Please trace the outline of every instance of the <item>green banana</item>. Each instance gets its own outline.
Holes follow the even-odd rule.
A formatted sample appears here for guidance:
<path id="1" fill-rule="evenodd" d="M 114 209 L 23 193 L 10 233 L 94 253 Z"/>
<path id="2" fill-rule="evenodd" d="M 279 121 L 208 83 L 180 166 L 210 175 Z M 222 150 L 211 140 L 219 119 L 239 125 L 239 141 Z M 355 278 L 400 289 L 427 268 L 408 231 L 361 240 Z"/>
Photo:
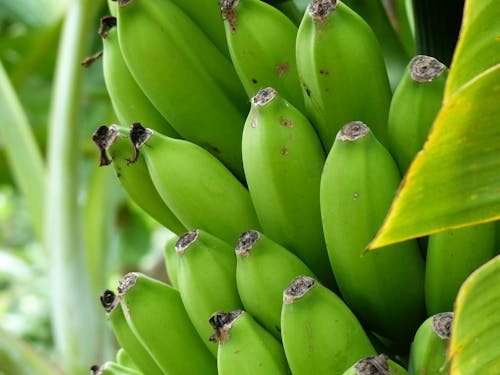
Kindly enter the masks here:
<path id="1" fill-rule="evenodd" d="M 368 1 L 366 0 L 343 0 L 343 2 L 364 19 L 369 25 L 377 37 L 381 47 L 390 83 L 393 90 L 395 89 L 403 74 L 405 68 L 410 58 L 393 27 L 381 0 Z"/>
<path id="2" fill-rule="evenodd" d="M 163 249 L 164 253 L 165 266 L 170 284 L 175 288 L 178 289 L 178 283 L 177 279 L 178 275 L 178 256 L 175 249 L 179 236 L 175 235 L 169 237 L 166 242 Z"/>
<path id="3" fill-rule="evenodd" d="M 166 284 L 140 273 L 134 272 L 125 275 L 119 283 L 118 290 L 124 314 L 131 329 L 158 364 L 162 371 L 170 375 L 207 374 L 216 374 L 216 363 L 213 357 L 200 339 L 185 310 L 179 293 L 176 289 Z"/>
<path id="4" fill-rule="evenodd" d="M 218 311 L 211 316 L 210 322 L 215 331 L 210 340 L 218 341 L 218 352 L 217 357 L 218 375 L 228 375 L 243 374 L 252 375 L 256 374 L 263 375 L 271 375 L 290 374 L 283 348 L 280 342 L 261 326 L 253 318 L 248 312 L 241 310 L 234 310 L 229 312 Z"/>
<path id="5" fill-rule="evenodd" d="M 342 126 L 351 121 L 359 120 L 369 124 L 380 142 L 387 145 L 387 119 L 391 96 L 391 90 L 380 46 L 376 36 L 366 22 L 342 2 L 335 0 L 312 0 L 299 27 L 296 43 L 297 66 L 303 89 L 306 111 L 321 139 L 325 150 L 330 150 L 336 135 Z"/>
<path id="6" fill-rule="evenodd" d="M 237 257 L 236 278 L 238 291 L 244 307 L 258 322 L 277 338 L 281 338 L 281 311 L 283 291 L 287 286 L 292 278 L 300 274 L 304 274 L 316 278 L 312 271 L 296 256 L 283 247 L 261 233 L 253 230 L 242 233 L 235 250 Z"/>
<path id="7" fill-rule="evenodd" d="M 143 210 L 154 219 L 174 233 L 178 234 L 183 233 L 187 230 L 162 200 L 153 183 L 149 174 L 144 158 L 140 154 L 135 163 L 129 165 L 126 159 L 130 156 L 131 150 L 130 143 L 127 139 L 127 135 L 128 131 L 115 125 L 107 126 L 102 124 L 94 133 L 92 137 L 100 152 L 100 165 L 103 166 L 111 164 L 114 167 L 118 180 L 130 198 Z"/>
<path id="8" fill-rule="evenodd" d="M 409 375 L 434 375 L 447 374 L 449 370 L 449 365 L 446 355 L 448 343 L 451 335 L 451 331 L 454 314 L 451 312 L 443 312 L 431 316 L 424 321 L 418 329 L 415 335 L 412 345 L 410 354 Z"/>
<path id="9" fill-rule="evenodd" d="M 431 315 L 441 312 L 452 311 L 454 307 L 454 303 L 461 285 L 471 273 L 496 255 L 497 249 L 495 245 L 495 223 L 491 222 L 438 233 L 429 236 L 426 261 L 425 282 L 425 290 L 427 313 Z"/>
<path id="10" fill-rule="evenodd" d="M 407 375 L 408 373 L 406 369 L 397 363 L 393 361 L 383 354 L 375 356 L 369 356 L 358 361 L 356 363 L 343 373 L 343 375 Z"/>
<path id="11" fill-rule="evenodd" d="M 326 158 L 320 141 L 312 126 L 304 115 L 294 107 L 273 88 L 266 88 L 259 91 L 252 99 L 252 107 L 245 124 L 242 141 L 242 151 L 245 174 L 251 198 L 264 233 L 294 253 L 310 267 L 325 285 L 335 289 L 335 283 L 329 262 L 321 224 L 321 217 L 319 203 L 319 187 L 324 163 Z"/>
<path id="12" fill-rule="evenodd" d="M 424 291 L 424 263 L 415 240 L 407 241 L 375 251 L 362 253 L 380 228 L 390 206 L 401 180 L 397 165 L 388 152 L 364 123 L 352 122 L 343 127 L 339 133 L 326 161 L 320 188 L 320 201 L 324 232 L 330 259 L 335 277 L 343 297 L 348 305 L 364 325 L 371 330 L 392 340 L 404 343 L 409 341 L 425 316 Z"/>
<path id="13" fill-rule="evenodd" d="M 124 126 L 128 126 L 135 122 L 140 121 L 147 126 L 172 137 L 179 138 L 180 136 L 156 109 L 142 91 L 129 71 L 122 55 L 118 41 L 116 22 L 116 17 L 108 16 L 102 18 L 99 33 L 101 35 L 103 44 L 103 74 L 107 92 L 112 104 L 115 113 L 120 123 Z"/>
<path id="14" fill-rule="evenodd" d="M 188 141 L 170 138 L 143 127 L 139 124 L 134 124 L 130 132 L 130 137 L 135 150 L 131 163 L 139 156 L 139 146 L 145 159 L 153 182 L 163 200 L 186 228 L 198 228 L 208 232 L 230 244 L 235 243 L 241 232 L 250 228 L 258 228 L 259 224 L 248 191 L 222 163 L 206 150 Z"/>
<path id="15" fill-rule="evenodd" d="M 227 311 L 242 308 L 242 304 L 238 294 L 236 283 L 236 260 L 233 248 L 225 242 L 204 231 L 196 229 L 181 235 L 176 245 L 176 249 L 178 256 L 178 288 L 186 311 L 198 333 L 214 356 L 217 357 L 217 347 L 209 339 L 213 331 L 207 321 L 215 310 L 220 309 Z"/>
<path id="16" fill-rule="evenodd" d="M 241 138 L 244 116 L 247 111 L 247 98 L 231 63 L 213 44 L 196 24 L 171 0 L 156 1 L 152 0 L 122 0 L 118 9 L 117 24 L 120 48 L 130 71 L 143 91 L 153 104 L 182 137 L 204 147 L 225 163 L 239 178 L 243 179 L 241 156 Z M 148 61 L 148 68 L 144 69 L 144 61 Z"/>
<path id="17" fill-rule="evenodd" d="M 96 365 L 91 367 L 91 375 L 142 375 L 142 372 L 136 370 L 122 365 L 112 361 L 109 361 L 100 366 Z"/>
<path id="18" fill-rule="evenodd" d="M 421 150 L 442 103 L 447 74 L 447 68 L 437 60 L 429 56 L 417 55 L 410 61 L 400 82 L 394 93 L 390 106 L 388 122 L 389 150 L 397 162 L 402 174 L 406 172 L 416 154 Z"/>
<path id="19" fill-rule="evenodd" d="M 120 303 L 120 297 L 110 290 L 107 290 L 101 295 L 100 300 L 106 312 L 114 334 L 120 346 L 126 350 L 135 364 L 144 374 L 153 375 L 164 375 L 164 372 L 159 368 L 157 363 L 151 356 L 143 345 L 135 335 L 128 324 Z"/>
<path id="20" fill-rule="evenodd" d="M 117 351 L 116 356 L 116 363 L 129 368 L 134 369 L 140 372 L 139 368 L 137 366 L 128 352 L 123 348 L 119 348 Z"/>
<path id="21" fill-rule="evenodd" d="M 294 278 L 283 292 L 283 303 L 281 315 L 282 340 L 287 359 L 291 370 L 294 375 L 325 374 L 340 375 L 349 368 L 354 361 L 366 356 L 377 354 L 370 341 L 356 317 L 341 299 L 334 293 L 308 276 L 301 275 Z"/>
<path id="22" fill-rule="evenodd" d="M 270 86 L 274 88 L 298 109 L 303 111 L 305 107 L 300 84 L 298 77 L 295 53 L 295 43 L 297 32 L 297 28 L 290 19 L 274 7 L 260 0 L 221 0 L 220 7 L 224 20 L 227 42 L 233 64 L 249 98 L 253 97 L 258 90 Z"/>

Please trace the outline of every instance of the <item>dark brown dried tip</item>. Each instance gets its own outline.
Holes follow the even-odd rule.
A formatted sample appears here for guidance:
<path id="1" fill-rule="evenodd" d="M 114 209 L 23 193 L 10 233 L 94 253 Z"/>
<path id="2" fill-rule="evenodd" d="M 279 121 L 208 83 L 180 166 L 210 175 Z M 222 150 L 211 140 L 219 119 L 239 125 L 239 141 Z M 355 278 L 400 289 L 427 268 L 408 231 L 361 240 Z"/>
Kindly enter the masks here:
<path id="1" fill-rule="evenodd" d="M 250 252 L 254 245 L 260 238 L 260 232 L 253 230 L 249 230 L 240 235 L 238 242 L 236 246 L 235 251 L 238 256 L 249 256 Z"/>
<path id="2" fill-rule="evenodd" d="M 100 19 L 100 26 L 98 32 L 98 33 L 104 40 L 108 35 L 108 31 L 117 25 L 117 21 L 116 17 L 108 15 L 109 16 L 105 16 Z"/>
<path id="3" fill-rule="evenodd" d="M 119 131 L 117 126 L 113 125 L 109 127 L 102 125 L 92 134 L 92 139 L 98 148 L 100 153 L 100 166 L 105 166 L 111 164 L 112 160 L 107 156 L 107 150 L 115 143 L 119 136 Z"/>
<path id="4" fill-rule="evenodd" d="M 92 367 L 91 365 L 90 372 L 91 370 L 91 375 L 98 375 L 102 373 L 101 368 L 99 365 L 93 365 Z"/>
<path id="5" fill-rule="evenodd" d="M 149 128 L 145 128 L 139 123 L 134 123 L 131 127 L 129 136 L 132 146 L 133 151 L 133 155 L 131 159 L 126 159 L 128 165 L 136 162 L 139 155 L 139 148 L 153 135 L 153 131 Z"/>
<path id="6" fill-rule="evenodd" d="M 120 296 L 126 294 L 128 290 L 134 287 L 138 278 L 138 274 L 134 272 L 130 272 L 125 275 L 119 282 L 119 284 L 117 288 L 118 294 Z"/>
<path id="7" fill-rule="evenodd" d="M 355 370 L 358 375 L 389 375 L 388 357 L 383 354 L 375 356 L 370 356 L 360 360 L 354 365 Z"/>
<path id="8" fill-rule="evenodd" d="M 103 51 L 99 51 L 93 55 L 87 57 L 79 63 L 84 67 L 87 68 L 91 66 L 95 61 L 102 57 Z"/>
<path id="9" fill-rule="evenodd" d="M 199 234 L 199 230 L 195 229 L 195 230 L 190 231 L 181 235 L 176 243 L 175 248 L 177 253 L 181 255 L 183 255 L 186 250 L 188 249 L 191 244 L 197 240 Z"/>
<path id="10" fill-rule="evenodd" d="M 214 330 L 214 334 L 208 339 L 212 342 L 219 342 L 221 345 L 225 343 L 229 337 L 229 330 L 236 319 L 243 314 L 244 311 L 240 309 L 227 312 L 217 311 L 210 317 L 209 322 Z"/>
<path id="11" fill-rule="evenodd" d="M 429 82 L 440 76 L 446 68 L 446 66 L 436 59 L 432 57 L 424 55 L 417 55 L 411 60 L 410 65 L 410 74 L 412 79 L 418 83 L 422 83 Z"/>
<path id="12" fill-rule="evenodd" d="M 444 312 L 433 315 L 431 322 L 432 328 L 438 337 L 442 339 L 450 339 L 451 335 L 452 328 L 454 316 L 454 312 Z"/>
<path id="13" fill-rule="evenodd" d="M 313 0 L 309 5 L 307 9 L 309 14 L 313 20 L 318 21 L 324 20 L 327 17 L 335 10 L 338 4 L 338 0 Z"/>
<path id="14" fill-rule="evenodd" d="M 270 87 L 268 87 L 258 91 L 253 97 L 252 100 L 252 104 L 255 106 L 264 106 L 273 100 L 277 95 L 278 94 L 276 90 Z"/>
<path id="15" fill-rule="evenodd" d="M 120 301 L 119 297 L 115 295 L 115 294 L 112 290 L 106 289 L 100 297 L 100 301 L 102 305 L 107 313 L 111 313 L 116 307 Z"/>
<path id="16" fill-rule="evenodd" d="M 220 10 L 222 15 L 224 19 L 228 22 L 231 33 L 232 33 L 236 32 L 237 24 L 236 26 L 237 21 L 237 17 L 236 8 L 239 2 L 239 0 L 220 0 L 219 3 Z"/>
<path id="17" fill-rule="evenodd" d="M 365 136 L 369 133 L 370 129 L 363 122 L 359 121 L 354 121 L 349 123 L 342 127 L 342 128 L 337 134 L 336 139 L 340 141 L 355 141 Z"/>
<path id="18" fill-rule="evenodd" d="M 283 293 L 283 304 L 291 304 L 302 297 L 311 289 L 316 285 L 316 281 L 312 278 L 304 275 L 300 275 L 295 278 L 288 286 Z"/>

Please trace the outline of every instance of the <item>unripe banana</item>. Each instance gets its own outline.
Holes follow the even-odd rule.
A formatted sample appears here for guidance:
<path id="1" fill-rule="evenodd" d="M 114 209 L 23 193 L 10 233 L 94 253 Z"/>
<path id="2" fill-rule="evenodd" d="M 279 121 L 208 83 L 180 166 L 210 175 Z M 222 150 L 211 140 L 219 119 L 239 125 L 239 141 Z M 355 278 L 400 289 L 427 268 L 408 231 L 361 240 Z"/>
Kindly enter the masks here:
<path id="1" fill-rule="evenodd" d="M 321 224 L 321 216 L 319 204 L 319 187 L 324 163 L 326 158 L 319 139 L 308 119 L 272 88 L 266 88 L 259 91 L 252 99 L 252 107 L 245 124 L 242 142 L 242 149 L 245 174 L 250 194 L 260 223 L 265 234 L 291 251 L 304 261 L 315 273 L 325 285 L 334 288 L 335 283 L 329 262 Z"/>
<path id="2" fill-rule="evenodd" d="M 102 166 L 111 164 L 115 170 L 118 180 L 130 198 L 142 209 L 150 216 L 174 233 L 178 234 L 183 233 L 187 230 L 162 200 L 152 181 L 145 160 L 140 154 L 135 163 L 129 165 L 127 160 L 131 153 L 131 148 L 130 143 L 127 139 L 128 130 L 114 125 L 108 126 L 102 125 L 93 133 L 93 139 L 100 151 L 100 165 Z"/>
<path id="3" fill-rule="evenodd" d="M 434 315 L 426 319 L 417 330 L 412 345 L 410 354 L 409 375 L 438 375 L 447 374 L 449 370 L 449 365 L 447 361 L 446 355 L 448 343 L 450 338 L 454 313 L 450 312 L 442 312 Z"/>
<path id="4" fill-rule="evenodd" d="M 249 98 L 253 97 L 258 90 L 267 87 L 273 87 L 299 110 L 304 111 L 304 101 L 298 76 L 295 52 L 295 43 L 297 32 L 297 28 L 290 19 L 274 7 L 260 0 L 221 0 L 220 6 L 225 22 L 226 35 L 232 62 Z"/>
<path id="5" fill-rule="evenodd" d="M 302 85 L 307 114 L 315 127 L 322 141 L 325 150 L 330 150 L 336 135 L 342 126 L 349 122 L 358 120 L 369 124 L 380 142 L 387 145 L 387 119 L 391 96 L 391 91 L 380 46 L 374 33 L 363 19 L 339 0 L 312 0 L 299 27 L 296 44 L 297 66 Z"/>
<path id="6" fill-rule="evenodd" d="M 433 234 L 429 236 L 426 261 L 425 282 L 425 290 L 427 313 L 431 315 L 447 311 L 453 311 L 454 303 L 461 285 L 471 273 L 496 255 L 497 249 L 495 245 L 495 223 L 491 222 Z"/>
<path id="7" fill-rule="evenodd" d="M 283 348 L 280 342 L 254 320 L 252 316 L 247 312 L 242 310 L 236 310 L 227 312 L 221 311 L 214 313 L 210 320 L 215 332 L 211 339 L 219 342 L 217 359 L 218 371 L 218 375 L 233 375 L 238 374 L 245 375 L 271 375 L 290 374 Z"/>
<path id="8" fill-rule="evenodd" d="M 169 375 L 208 374 L 217 374 L 215 360 L 200 339 L 184 308 L 178 291 L 170 286 L 143 274 L 134 272 L 125 275 L 119 284 L 118 291 L 125 316 L 132 330 L 162 370 Z"/>
<path id="9" fill-rule="evenodd" d="M 321 211 L 326 242 L 334 274 L 343 298 L 363 324 L 375 332 L 390 339 L 408 343 L 425 316 L 424 291 L 424 264 L 416 240 L 407 241 L 375 251 L 363 252 L 380 227 L 392 202 L 401 180 L 397 165 L 388 152 L 376 138 L 367 126 L 359 122 L 352 122 L 342 128 L 326 160 L 320 189 Z"/>
<path id="10" fill-rule="evenodd" d="M 213 331 L 208 321 L 212 314 L 219 309 L 226 311 L 242 308 L 242 304 L 238 294 L 236 283 L 236 259 L 233 248 L 225 242 L 202 230 L 193 230 L 180 236 L 175 248 L 178 256 L 178 287 L 185 309 L 202 340 L 215 357 L 217 356 L 217 346 L 208 340 Z"/>
<path id="11" fill-rule="evenodd" d="M 143 373 L 134 369 L 127 367 L 112 361 L 109 361 L 100 366 L 96 365 L 91 367 L 91 375 L 142 375 Z"/>
<path id="12" fill-rule="evenodd" d="M 311 277 L 302 275 L 294 278 L 283 293 L 283 303 L 281 317 L 282 340 L 288 362 L 293 375 L 325 374 L 342 375 L 357 359 L 377 353 L 356 317 L 342 300 L 330 290 L 318 283 Z"/>
<path id="13" fill-rule="evenodd" d="M 135 370 L 140 372 L 139 368 L 137 366 L 128 352 L 123 348 L 119 348 L 117 351 L 116 356 L 116 362 L 121 365 Z"/>
<path id="14" fill-rule="evenodd" d="M 178 289 L 178 284 L 177 280 L 178 274 L 178 256 L 175 249 L 179 236 L 175 235 L 168 238 L 164 246 L 164 254 L 165 266 L 170 283 L 174 288 Z"/>
<path id="15" fill-rule="evenodd" d="M 407 375 L 408 373 L 406 369 L 397 363 L 393 361 L 383 354 L 375 356 L 369 356 L 358 361 L 346 371 L 342 375 Z"/>
<path id="16" fill-rule="evenodd" d="M 135 157 L 139 154 L 138 150 L 140 146 L 153 182 L 163 200 L 186 228 L 198 228 L 208 232 L 230 244 L 235 243 L 240 233 L 249 228 L 255 229 L 260 227 L 248 191 L 234 175 L 218 160 L 206 150 L 188 141 L 170 138 L 143 127 L 139 124 L 134 124 L 130 132 L 130 137 L 135 150 Z M 134 162 L 136 157 L 129 162 Z"/>
<path id="17" fill-rule="evenodd" d="M 161 370 L 156 362 L 133 332 L 128 324 L 123 312 L 119 297 L 115 295 L 112 291 L 106 290 L 100 298 L 100 300 L 106 312 L 114 334 L 120 346 L 126 350 L 135 364 L 144 374 L 153 375 L 164 375 L 164 372 Z"/>
<path id="18" fill-rule="evenodd" d="M 447 68 L 441 63 L 432 57 L 417 54 L 409 63 L 401 80 L 393 95 L 389 112 L 388 124 L 389 148 L 399 167 L 402 174 L 406 172 L 417 152 L 421 150 L 442 103 L 447 74 Z"/>
<path id="19" fill-rule="evenodd" d="M 236 279 L 239 294 L 244 307 L 258 322 L 277 338 L 281 338 L 281 311 L 283 290 L 287 287 L 291 279 L 300 274 L 304 274 L 316 278 L 312 271 L 295 255 L 258 231 L 251 230 L 242 234 L 235 249 L 237 257 Z"/>
<path id="20" fill-rule="evenodd" d="M 244 115 L 247 111 L 247 98 L 231 63 L 213 44 L 196 24 L 171 0 L 138 0 L 134 1 L 122 0 L 118 9 L 117 23 L 120 47 L 128 67 L 140 87 L 158 110 L 183 138 L 202 146 L 218 157 L 239 177 L 243 178 L 241 155 L 241 138 Z M 144 61 L 148 61 L 148 68 L 144 69 Z"/>
<path id="21" fill-rule="evenodd" d="M 149 127 L 163 133 L 168 136 L 179 138 L 180 136 L 157 110 L 150 101 L 144 94 L 129 71 L 121 52 L 118 40 L 116 24 L 117 21 L 115 17 L 108 16 L 101 19 L 101 26 L 99 32 L 102 38 L 103 46 L 103 74 L 107 92 L 112 104 L 115 113 L 119 121 L 123 125 L 128 125 L 139 121 Z"/>

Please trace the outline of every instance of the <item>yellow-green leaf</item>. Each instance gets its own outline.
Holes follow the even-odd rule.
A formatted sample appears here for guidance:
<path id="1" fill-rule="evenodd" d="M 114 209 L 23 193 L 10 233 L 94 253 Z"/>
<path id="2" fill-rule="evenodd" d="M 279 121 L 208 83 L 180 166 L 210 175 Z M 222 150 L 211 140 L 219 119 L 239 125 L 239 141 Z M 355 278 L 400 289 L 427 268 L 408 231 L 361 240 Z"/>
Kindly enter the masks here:
<path id="1" fill-rule="evenodd" d="M 489 375 L 500 374 L 500 346 L 499 341 L 500 329 L 500 257 L 499 255 L 471 274 L 461 287 L 455 303 L 455 312 L 448 354 L 448 358 L 451 362 L 450 375 L 468 375 L 478 374 Z"/>

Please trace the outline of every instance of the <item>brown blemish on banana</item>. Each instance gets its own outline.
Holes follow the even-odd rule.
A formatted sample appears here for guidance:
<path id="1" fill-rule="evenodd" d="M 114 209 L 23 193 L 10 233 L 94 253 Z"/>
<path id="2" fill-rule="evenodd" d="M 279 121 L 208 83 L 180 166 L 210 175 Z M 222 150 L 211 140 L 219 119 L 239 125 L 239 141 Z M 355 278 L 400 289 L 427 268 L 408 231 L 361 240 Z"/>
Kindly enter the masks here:
<path id="1" fill-rule="evenodd" d="M 285 117 L 281 116 L 280 117 L 279 121 L 280 125 L 290 128 L 293 128 L 294 126 L 293 120 L 284 118 Z"/>
<path id="2" fill-rule="evenodd" d="M 411 60 L 410 65 L 410 73 L 412 80 L 413 80 L 419 83 L 423 83 L 430 82 L 441 75 L 446 68 L 446 66 L 436 59 L 432 57 L 424 55 L 417 55 Z"/>
<path id="3" fill-rule="evenodd" d="M 214 330 L 214 334 L 209 337 L 209 341 L 214 342 L 219 342 L 220 345 L 223 345 L 229 338 L 229 331 L 232 325 L 244 312 L 243 310 L 239 309 L 228 312 L 218 311 L 213 314 L 209 319 L 209 323 Z"/>
<path id="4" fill-rule="evenodd" d="M 355 369 L 358 375 L 389 375 L 388 357 L 383 354 L 375 356 L 369 356 L 358 361 L 354 366 Z"/>
<path id="5" fill-rule="evenodd" d="M 235 9 L 239 2 L 239 0 L 221 0 L 219 4 L 221 13 L 224 19 L 228 22 L 230 30 L 231 33 L 235 33 L 237 28 L 237 14 L 236 9 Z"/>
<path id="6" fill-rule="evenodd" d="M 238 241 L 235 250 L 236 255 L 241 256 L 249 256 L 250 252 L 254 245 L 260 238 L 260 233 L 254 230 L 250 230 L 241 234 Z"/>
<path id="7" fill-rule="evenodd" d="M 127 291 L 134 287 L 138 278 L 138 277 L 137 273 L 133 272 L 128 272 L 119 282 L 117 289 L 119 297 L 127 293 Z"/>
<path id="8" fill-rule="evenodd" d="M 112 160 L 107 154 L 107 150 L 115 143 L 119 136 L 119 132 L 116 125 L 112 125 L 108 128 L 106 125 L 102 125 L 92 134 L 92 139 L 98 148 L 100 153 L 100 162 L 99 166 L 105 166 L 111 164 Z"/>
<path id="9" fill-rule="evenodd" d="M 287 147 L 285 145 L 281 150 L 281 155 L 284 155 L 285 156 L 289 154 L 289 151 Z"/>
<path id="10" fill-rule="evenodd" d="M 353 121 L 343 126 L 341 130 L 337 134 L 336 139 L 340 141 L 355 141 L 367 135 L 371 130 L 363 122 L 359 121 Z"/>
<path id="11" fill-rule="evenodd" d="M 320 68 L 319 73 L 322 75 L 329 75 L 329 72 L 325 70 L 321 69 Z"/>
<path id="12" fill-rule="evenodd" d="M 284 291 L 283 294 L 283 304 L 293 304 L 296 300 L 301 298 L 310 290 L 316 285 L 316 281 L 312 278 L 305 275 L 301 275 L 292 280 L 292 281 Z"/>
<path id="13" fill-rule="evenodd" d="M 292 142 L 296 140 L 296 135 L 294 134 L 293 133 L 290 137 L 290 139 Z"/>
<path id="14" fill-rule="evenodd" d="M 276 90 L 270 87 L 268 87 L 258 91 L 252 98 L 252 105 L 255 106 L 264 106 L 273 100 L 278 94 Z"/>
<path id="15" fill-rule="evenodd" d="M 132 125 L 129 135 L 130 140 L 132 145 L 133 155 L 131 159 L 127 158 L 126 160 L 127 164 L 131 164 L 136 162 L 139 156 L 139 148 L 145 144 L 149 138 L 153 135 L 153 131 L 148 128 L 144 128 L 141 124 L 137 122 Z"/>
<path id="16" fill-rule="evenodd" d="M 253 84 L 257 84 L 258 83 L 257 79 L 253 78 L 251 80 Z"/>
<path id="17" fill-rule="evenodd" d="M 436 334 L 439 338 L 448 340 L 451 336 L 454 314 L 453 312 L 444 312 L 433 315 L 431 322 L 432 329 Z"/>
<path id="18" fill-rule="evenodd" d="M 195 228 L 195 230 L 190 231 L 181 235 L 177 241 L 175 247 L 176 252 L 180 255 L 183 255 L 190 245 L 194 243 L 198 238 L 199 234 L 199 230 Z"/>
<path id="19" fill-rule="evenodd" d="M 276 68 L 279 77 L 280 77 L 284 74 L 289 71 L 289 65 L 288 63 L 285 63 L 281 64 L 276 64 L 275 68 Z"/>

